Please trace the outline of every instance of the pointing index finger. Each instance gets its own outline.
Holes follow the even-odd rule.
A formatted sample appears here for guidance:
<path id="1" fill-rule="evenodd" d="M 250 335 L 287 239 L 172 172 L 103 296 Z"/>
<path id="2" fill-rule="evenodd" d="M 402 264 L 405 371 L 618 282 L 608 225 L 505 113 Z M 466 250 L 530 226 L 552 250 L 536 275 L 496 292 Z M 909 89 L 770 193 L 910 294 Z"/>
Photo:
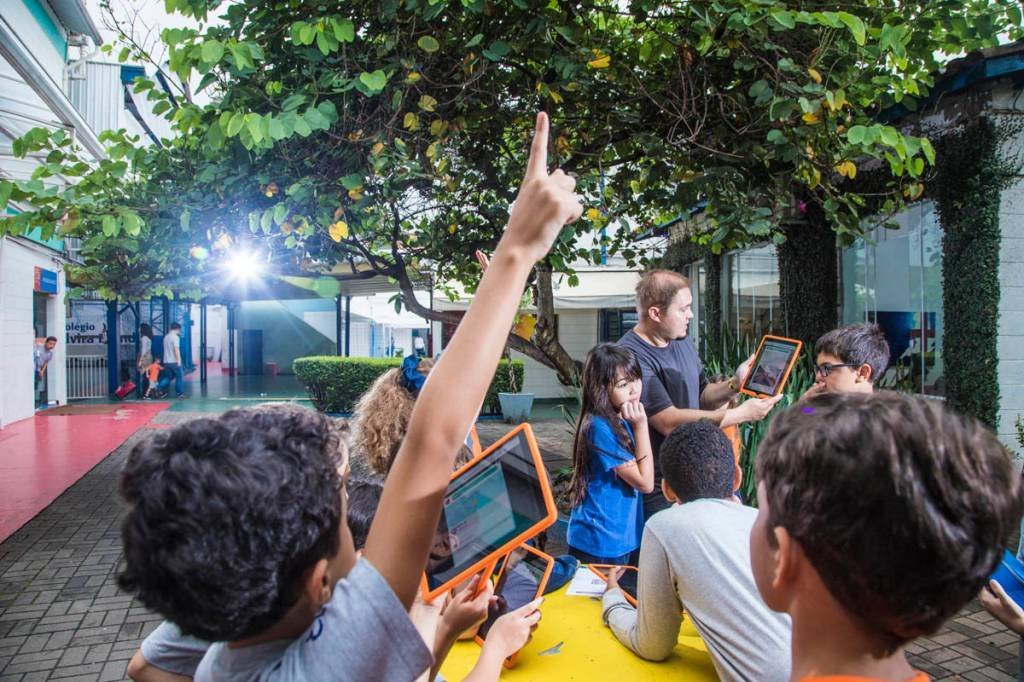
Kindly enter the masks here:
<path id="1" fill-rule="evenodd" d="M 548 137 L 549 121 L 546 112 L 539 112 L 536 119 L 535 130 L 530 153 L 526 169 L 526 178 L 542 177 L 547 174 Z"/>

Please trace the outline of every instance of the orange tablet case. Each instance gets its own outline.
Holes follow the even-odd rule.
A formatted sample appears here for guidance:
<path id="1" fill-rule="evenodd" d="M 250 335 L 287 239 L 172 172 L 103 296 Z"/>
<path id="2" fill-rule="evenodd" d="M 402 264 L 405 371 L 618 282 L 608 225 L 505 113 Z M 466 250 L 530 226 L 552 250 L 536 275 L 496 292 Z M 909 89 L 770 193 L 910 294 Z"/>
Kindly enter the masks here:
<path id="1" fill-rule="evenodd" d="M 555 523 L 557 519 L 557 512 L 546 469 L 530 425 L 524 422 L 512 430 L 452 474 L 453 480 L 472 468 L 476 463 L 485 458 L 521 432 L 525 437 L 533 462 L 539 473 L 538 477 L 547 515 L 491 553 L 467 567 L 449 580 L 432 590 L 429 587 L 425 572 L 421 582 L 421 591 L 425 600 L 429 602 L 452 589 L 456 585 L 490 567 L 492 571 L 500 558 L 508 554 L 519 545 L 532 538 Z"/>
<path id="2" fill-rule="evenodd" d="M 607 582 L 608 580 L 609 571 L 614 568 L 622 568 L 628 571 L 638 571 L 638 567 L 628 566 L 618 566 L 599 564 L 589 564 L 587 568 Z M 637 601 L 632 595 L 628 594 L 625 590 L 621 590 L 626 600 L 633 606 L 637 607 Z"/>
<path id="3" fill-rule="evenodd" d="M 511 551 L 522 549 L 544 560 L 546 564 L 546 568 L 538 585 L 538 589 L 533 598 L 534 600 L 543 595 L 555 563 L 554 558 L 547 554 L 538 550 L 531 546 L 524 543 L 516 547 Z M 506 559 L 497 575 L 496 584 L 500 583 L 503 575 L 509 564 L 507 556 Z M 507 658 L 503 664 L 505 668 L 510 668 L 514 666 L 518 653 Z M 482 646 L 484 643 L 484 639 L 477 635 L 473 639 Z"/>
<path id="4" fill-rule="evenodd" d="M 739 393 L 758 398 L 765 398 L 780 394 L 784 389 L 793 368 L 798 360 L 803 344 L 801 341 L 784 337 L 769 335 L 764 335 L 761 340 L 756 353 L 746 376 L 739 390 Z M 781 341 L 795 346 L 795 351 L 789 361 L 784 371 L 776 393 L 771 395 L 757 392 L 746 387 L 753 374 L 753 370 L 757 365 L 762 353 L 767 340 L 772 340 Z"/>

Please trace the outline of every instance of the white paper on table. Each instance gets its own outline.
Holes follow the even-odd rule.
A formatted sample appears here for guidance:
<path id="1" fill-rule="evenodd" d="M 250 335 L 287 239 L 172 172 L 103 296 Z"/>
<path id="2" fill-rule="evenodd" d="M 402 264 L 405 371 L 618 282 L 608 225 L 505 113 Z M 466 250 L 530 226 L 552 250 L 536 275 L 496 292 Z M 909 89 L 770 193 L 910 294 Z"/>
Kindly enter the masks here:
<path id="1" fill-rule="evenodd" d="M 569 586 L 566 594 L 570 596 L 576 596 L 599 597 L 603 595 L 606 589 L 606 581 L 585 566 L 580 565 Z"/>

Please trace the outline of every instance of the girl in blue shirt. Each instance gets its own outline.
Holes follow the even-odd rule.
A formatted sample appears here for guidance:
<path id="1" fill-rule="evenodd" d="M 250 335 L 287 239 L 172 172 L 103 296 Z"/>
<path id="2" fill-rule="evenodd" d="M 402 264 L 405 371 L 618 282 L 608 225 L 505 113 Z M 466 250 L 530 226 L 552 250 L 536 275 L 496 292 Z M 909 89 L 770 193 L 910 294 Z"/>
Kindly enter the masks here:
<path id="1" fill-rule="evenodd" d="M 581 413 L 574 440 L 573 455 L 574 468 L 570 494 L 572 505 L 567 536 L 568 552 L 584 563 L 628 565 L 632 554 L 639 548 L 643 525 L 641 494 L 652 492 L 654 485 L 654 469 L 646 415 L 641 402 L 642 370 L 633 352 L 626 347 L 612 343 L 601 343 L 588 353 L 583 369 Z"/>

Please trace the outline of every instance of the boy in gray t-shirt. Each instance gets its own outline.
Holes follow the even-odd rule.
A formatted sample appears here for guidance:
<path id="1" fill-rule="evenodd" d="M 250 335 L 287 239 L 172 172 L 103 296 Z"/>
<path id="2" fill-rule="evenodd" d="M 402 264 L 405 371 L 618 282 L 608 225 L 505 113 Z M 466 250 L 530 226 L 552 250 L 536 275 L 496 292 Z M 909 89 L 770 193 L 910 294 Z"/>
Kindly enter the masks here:
<path id="1" fill-rule="evenodd" d="M 342 472 L 347 470 L 347 453 L 337 425 L 325 415 L 289 404 L 231 410 L 215 419 L 195 419 L 137 444 L 121 474 L 120 491 L 129 508 L 122 526 L 125 567 L 118 580 L 120 587 L 191 635 L 215 642 L 196 674 L 220 679 L 396 680 L 412 680 L 430 668 L 433 656 L 408 617 L 434 540 L 453 463 L 485 397 L 527 279 L 537 261 L 545 256 L 564 226 L 582 214 L 571 176 L 547 170 L 548 116 L 539 113 L 525 176 L 504 232 L 467 313 L 421 391 L 388 478 L 361 558 L 357 558 L 345 519 Z M 538 617 L 536 601 L 520 617 L 518 633 L 527 633 Z M 500 651 L 488 660 L 500 669 Z"/>
<path id="2" fill-rule="evenodd" d="M 680 425 L 665 441 L 660 452 L 664 494 L 675 506 L 654 515 L 647 523 L 640 552 L 637 609 L 628 604 L 613 578 L 603 598 L 603 616 L 618 640 L 644 659 L 665 660 L 677 644 L 684 608 L 707 646 L 720 679 L 729 680 L 783 681 L 790 679 L 790 618 L 769 610 L 759 596 L 750 565 L 749 535 L 758 511 L 739 504 L 733 496 L 741 477 L 730 443 L 718 427 L 708 422 L 693 422 Z"/>

